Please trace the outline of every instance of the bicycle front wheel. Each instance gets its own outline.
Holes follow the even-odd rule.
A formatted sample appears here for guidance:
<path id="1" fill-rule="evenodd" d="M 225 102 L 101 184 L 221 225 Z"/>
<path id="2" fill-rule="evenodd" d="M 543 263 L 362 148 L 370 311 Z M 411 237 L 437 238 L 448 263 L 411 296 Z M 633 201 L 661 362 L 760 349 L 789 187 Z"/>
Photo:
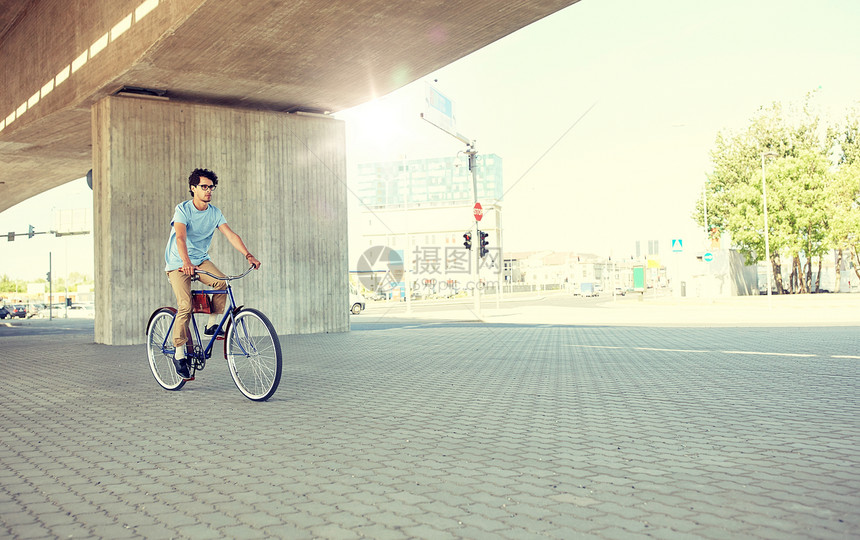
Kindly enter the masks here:
<path id="1" fill-rule="evenodd" d="M 256 401 L 264 401 L 271 397 L 278 387 L 282 370 L 282 357 L 280 343 L 273 326 L 266 316 L 254 309 L 242 309 L 234 317 L 226 333 L 225 351 L 230 373 L 238 389 L 249 399 Z"/>
<path id="2" fill-rule="evenodd" d="M 175 308 L 164 307 L 157 310 L 152 314 L 146 331 L 147 343 L 147 351 L 150 368 L 157 382 L 164 388 L 168 390 L 180 390 L 186 382 L 176 373 L 173 361 L 174 348 L 171 333 L 176 312 Z"/>

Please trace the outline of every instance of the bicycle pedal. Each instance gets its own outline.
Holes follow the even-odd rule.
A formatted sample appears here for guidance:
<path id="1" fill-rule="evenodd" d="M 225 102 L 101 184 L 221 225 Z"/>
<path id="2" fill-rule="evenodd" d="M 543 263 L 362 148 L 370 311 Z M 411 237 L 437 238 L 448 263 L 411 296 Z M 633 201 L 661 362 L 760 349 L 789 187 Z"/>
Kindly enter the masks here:
<path id="1" fill-rule="evenodd" d="M 224 340 L 225 338 L 224 334 L 219 334 L 216 338 L 216 340 Z"/>
<path id="2" fill-rule="evenodd" d="M 189 378 L 183 378 L 183 380 L 184 382 L 193 381 L 195 380 L 195 377 L 193 376 Z"/>

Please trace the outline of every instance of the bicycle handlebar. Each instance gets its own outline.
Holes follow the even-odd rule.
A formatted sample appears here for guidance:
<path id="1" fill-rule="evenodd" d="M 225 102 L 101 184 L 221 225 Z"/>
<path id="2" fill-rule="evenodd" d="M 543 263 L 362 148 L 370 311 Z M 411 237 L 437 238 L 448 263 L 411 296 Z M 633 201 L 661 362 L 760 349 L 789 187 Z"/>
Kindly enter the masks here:
<path id="1" fill-rule="evenodd" d="M 202 270 L 196 268 L 195 273 L 191 278 L 192 281 L 196 281 L 200 279 L 196 274 L 205 274 L 214 278 L 222 280 L 229 281 L 242 278 L 246 276 L 249 272 L 255 268 L 252 264 L 248 269 L 245 270 L 242 274 L 233 276 L 217 276 L 209 272 Z"/>

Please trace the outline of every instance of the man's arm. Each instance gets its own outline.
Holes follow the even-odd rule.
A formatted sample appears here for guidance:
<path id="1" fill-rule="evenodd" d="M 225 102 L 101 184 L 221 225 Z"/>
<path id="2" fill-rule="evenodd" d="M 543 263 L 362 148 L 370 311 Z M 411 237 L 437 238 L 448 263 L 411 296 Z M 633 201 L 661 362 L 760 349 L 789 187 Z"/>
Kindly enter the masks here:
<path id="1" fill-rule="evenodd" d="M 185 223 L 175 222 L 174 227 L 176 234 L 176 245 L 178 253 L 183 263 L 180 271 L 186 275 L 193 276 L 197 266 L 192 264 L 188 255 L 187 244 L 187 229 Z"/>
<path id="2" fill-rule="evenodd" d="M 252 265 L 257 269 L 261 266 L 261 262 L 249 252 L 239 235 L 232 230 L 225 222 L 217 228 L 225 235 L 225 236 L 234 248 L 244 255 L 251 265 Z"/>

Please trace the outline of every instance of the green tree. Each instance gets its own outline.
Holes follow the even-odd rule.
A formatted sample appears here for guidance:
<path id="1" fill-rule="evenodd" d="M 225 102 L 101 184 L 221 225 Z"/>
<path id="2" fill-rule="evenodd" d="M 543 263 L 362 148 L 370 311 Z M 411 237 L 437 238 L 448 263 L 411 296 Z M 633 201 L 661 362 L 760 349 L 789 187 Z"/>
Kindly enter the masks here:
<path id="1" fill-rule="evenodd" d="M 703 223 L 703 201 L 699 201 L 694 218 L 708 230 L 715 229 L 718 234 L 730 233 L 734 246 L 745 256 L 748 265 L 765 258 L 763 199 L 761 168 L 761 157 L 763 152 L 775 152 L 779 155 L 786 155 L 790 135 L 785 128 L 782 106 L 776 102 L 771 107 L 761 109 L 744 132 L 734 135 L 718 134 L 711 155 L 714 166 L 713 171 L 708 175 L 705 192 L 708 208 L 708 224 Z M 772 262 L 778 290 L 782 290 L 778 244 L 771 243 Z M 767 206 L 771 214 L 776 193 L 773 186 L 769 186 L 771 203 Z M 768 216 L 772 230 L 776 224 L 775 217 Z"/>
<path id="2" fill-rule="evenodd" d="M 846 119 L 842 127 L 836 133 L 835 142 L 839 149 L 839 164 L 850 164 L 860 162 L 860 109 L 854 108 L 846 114 Z"/>
<path id="3" fill-rule="evenodd" d="M 815 289 L 811 281 L 813 258 L 819 257 L 819 274 L 821 257 L 832 245 L 827 207 L 827 194 L 831 179 L 829 155 L 831 139 L 823 135 L 818 114 L 814 110 L 814 93 L 810 93 L 800 106 L 786 107 L 779 103 L 759 109 L 747 129 L 736 135 L 718 134 L 711 156 L 715 168 L 708 176 L 705 192 L 708 208 L 708 225 L 703 222 L 703 199 L 697 203 L 694 218 L 704 227 L 730 233 L 734 247 L 744 254 L 748 265 L 766 259 L 763 189 L 763 168 L 766 174 L 770 266 L 773 273 L 777 292 L 808 292 Z M 781 256 L 789 256 L 792 274 L 788 287 L 783 283 Z M 763 162 L 765 154 L 775 154 L 774 158 Z"/>
<path id="4" fill-rule="evenodd" d="M 0 279 L 0 293 L 14 293 L 17 291 L 26 291 L 27 287 L 26 282 L 21 280 L 13 280 L 8 277 L 5 273 Z"/>
<path id="5" fill-rule="evenodd" d="M 839 281 L 841 264 L 843 257 L 847 257 L 854 262 L 854 271 L 860 279 L 860 230 L 860 160 L 853 163 L 840 165 L 832 176 L 832 182 L 827 194 L 827 206 L 831 224 L 830 233 L 830 242 L 837 251 L 837 284 Z"/>
<path id="6" fill-rule="evenodd" d="M 827 195 L 830 184 L 829 162 L 823 153 L 807 148 L 798 148 L 794 155 L 781 158 L 772 165 L 768 180 L 775 188 L 776 200 L 768 202 L 768 210 L 774 214 L 771 238 L 779 248 L 780 253 L 791 258 L 791 272 L 789 288 L 792 292 L 814 292 L 820 287 L 820 281 L 812 284 L 813 259 L 817 257 L 819 262 L 817 274 L 821 274 L 821 258 L 831 249 L 830 221 L 827 208 Z"/>
<path id="7" fill-rule="evenodd" d="M 827 194 L 828 214 L 831 218 L 831 242 L 836 252 L 837 284 L 841 279 L 840 272 L 843 258 L 848 257 L 853 263 L 854 271 L 860 281 L 860 226 L 860 109 L 854 108 L 848 113 L 842 126 L 829 130 L 832 143 L 836 151 L 836 160 L 839 168 L 834 172 L 831 187 Z"/>

